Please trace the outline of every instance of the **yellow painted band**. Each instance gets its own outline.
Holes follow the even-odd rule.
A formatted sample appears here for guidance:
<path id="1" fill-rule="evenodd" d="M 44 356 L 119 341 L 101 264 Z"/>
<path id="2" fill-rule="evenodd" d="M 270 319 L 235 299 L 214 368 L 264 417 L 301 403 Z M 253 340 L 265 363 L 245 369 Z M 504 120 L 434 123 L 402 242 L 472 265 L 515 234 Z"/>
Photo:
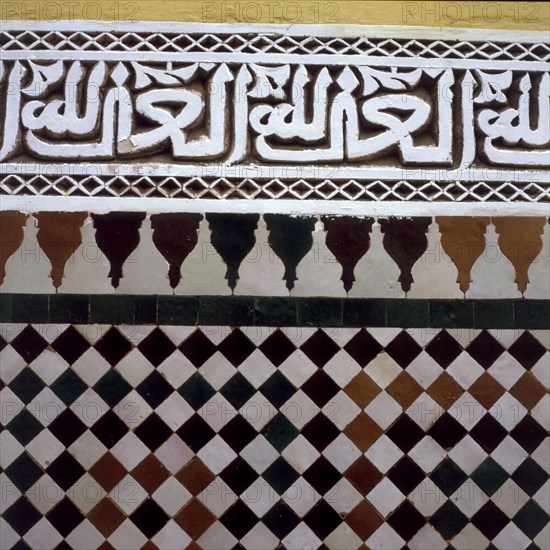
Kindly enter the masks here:
<path id="1" fill-rule="evenodd" d="M 1 10 L 1 21 L 45 21 L 76 20 L 125 22 L 158 21 L 225 23 L 327 24 L 338 25 L 360 24 L 368 25 L 424 26 L 428 27 L 529 30 L 550 31 L 550 2 L 525 2 L 521 1 L 501 2 L 408 1 L 322 0 L 142 0 L 2 0 L 0 4 Z"/>

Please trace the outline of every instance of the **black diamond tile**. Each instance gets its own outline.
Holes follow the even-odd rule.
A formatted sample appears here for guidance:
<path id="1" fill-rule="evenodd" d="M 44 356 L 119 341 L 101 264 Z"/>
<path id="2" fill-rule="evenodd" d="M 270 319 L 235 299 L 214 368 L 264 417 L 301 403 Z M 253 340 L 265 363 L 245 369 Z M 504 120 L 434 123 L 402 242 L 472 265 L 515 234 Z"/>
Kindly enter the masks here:
<path id="1" fill-rule="evenodd" d="M 242 457 L 238 456 L 220 473 L 220 476 L 227 485 L 233 490 L 235 494 L 239 495 L 245 491 L 258 477 L 258 475 L 253 469 Z"/>
<path id="2" fill-rule="evenodd" d="M 192 333 L 189 337 L 180 344 L 179 349 L 191 362 L 194 366 L 198 368 L 204 364 L 216 351 L 216 347 L 208 337 L 203 334 L 203 332 L 197 329 L 196 331 Z"/>
<path id="3" fill-rule="evenodd" d="M 257 433 L 255 429 L 251 426 L 243 416 L 239 415 L 234 418 L 225 425 L 219 432 L 219 434 L 224 440 L 234 451 L 238 453 L 256 437 Z"/>
<path id="4" fill-rule="evenodd" d="M 24 452 L 6 468 L 5 473 L 15 486 L 22 492 L 26 492 L 43 474 L 42 470 L 26 452 Z"/>
<path id="5" fill-rule="evenodd" d="M 119 331 L 112 327 L 108 331 L 95 345 L 95 349 L 113 366 L 117 364 L 125 355 L 129 353 L 132 348 L 132 345 Z"/>
<path id="6" fill-rule="evenodd" d="M 519 486 L 530 496 L 532 496 L 539 490 L 549 477 L 548 473 L 529 456 L 515 471 L 511 476 L 513 480 Z"/>
<path id="7" fill-rule="evenodd" d="M 69 407 L 88 387 L 76 373 L 71 369 L 67 369 L 58 377 L 50 387 L 51 390 Z"/>
<path id="8" fill-rule="evenodd" d="M 258 347 L 271 363 L 277 367 L 281 365 L 296 349 L 296 347 L 284 333 L 279 328 L 273 333 Z"/>
<path id="9" fill-rule="evenodd" d="M 0 352 L 8 345 L 5 339 L 1 336 L 0 337 Z"/>
<path id="10" fill-rule="evenodd" d="M 403 368 L 405 368 L 419 355 L 422 350 L 421 346 L 405 331 L 401 331 L 386 347 L 385 350 L 395 362 Z"/>
<path id="11" fill-rule="evenodd" d="M 462 351 L 462 346 L 445 330 L 443 330 L 437 334 L 425 348 L 426 351 L 441 367 L 446 368 L 459 356 Z"/>
<path id="12" fill-rule="evenodd" d="M 155 370 L 148 375 L 136 388 L 136 390 L 152 408 L 158 407 L 174 390 L 170 384 L 166 380 L 159 372 Z"/>
<path id="13" fill-rule="evenodd" d="M 91 431 L 107 448 L 111 448 L 128 432 L 128 428 L 120 418 L 111 410 L 106 413 L 92 426 Z"/>
<path id="14" fill-rule="evenodd" d="M 61 535 L 65 537 L 71 533 L 85 518 L 75 505 L 66 497 L 51 510 L 46 515 L 47 518 L 54 527 L 58 530 Z"/>
<path id="15" fill-rule="evenodd" d="M 216 392 L 200 373 L 196 372 L 177 390 L 183 398 L 196 410 L 200 409 Z"/>
<path id="16" fill-rule="evenodd" d="M 299 432 L 295 426 L 281 413 L 278 413 L 265 425 L 261 432 L 268 441 L 280 452 L 281 452 L 298 436 Z"/>
<path id="17" fill-rule="evenodd" d="M 318 493 L 323 496 L 341 479 L 341 475 L 324 456 L 320 456 L 303 474 L 303 476 Z"/>
<path id="18" fill-rule="evenodd" d="M 48 427 L 49 431 L 66 447 L 68 447 L 82 435 L 87 430 L 85 425 L 68 407 L 54 419 Z"/>
<path id="19" fill-rule="evenodd" d="M 278 501 L 262 518 L 262 522 L 280 539 L 282 539 L 296 527 L 300 521 L 298 517 L 288 505 L 282 501 Z"/>
<path id="20" fill-rule="evenodd" d="M 504 351 L 504 348 L 488 331 L 484 330 L 470 343 L 466 350 L 480 365 L 486 369 L 489 368 Z"/>
<path id="21" fill-rule="evenodd" d="M 386 434 L 403 452 L 408 453 L 425 435 L 421 428 L 406 414 L 402 414 L 387 431 Z"/>
<path id="22" fill-rule="evenodd" d="M 21 372 L 7 385 L 20 400 L 27 404 L 45 387 L 45 384 L 39 376 L 37 376 L 31 368 L 26 367 L 21 370 Z"/>
<path id="23" fill-rule="evenodd" d="M 342 519 L 330 505 L 324 500 L 322 500 L 317 504 L 305 515 L 303 519 L 310 529 L 316 534 L 319 539 L 323 540 L 339 526 L 342 521 Z"/>
<path id="24" fill-rule="evenodd" d="M 26 498 L 21 497 L 16 501 L 3 513 L 3 517 L 21 537 L 23 536 L 43 517 L 29 502 Z"/>
<path id="25" fill-rule="evenodd" d="M 234 329 L 229 336 L 228 336 L 218 345 L 218 350 L 236 367 L 242 363 L 256 348 L 254 344 L 246 337 L 240 329 Z"/>
<path id="26" fill-rule="evenodd" d="M 46 471 L 55 482 L 66 492 L 85 472 L 85 471 L 78 461 L 76 461 L 66 450 L 54 460 L 46 470 Z"/>
<path id="27" fill-rule="evenodd" d="M 279 457 L 266 469 L 262 475 L 263 477 L 276 492 L 281 496 L 298 478 L 300 474 L 281 457 Z"/>
<path id="28" fill-rule="evenodd" d="M 69 326 L 60 336 L 53 341 L 52 346 L 55 351 L 70 365 L 71 365 L 85 353 L 89 349 L 90 344 L 73 326 Z"/>
<path id="29" fill-rule="evenodd" d="M 97 382 L 93 388 L 100 397 L 111 407 L 115 407 L 132 389 L 131 385 L 115 370 L 111 369 Z"/>
<path id="30" fill-rule="evenodd" d="M 378 355 L 383 349 L 382 345 L 369 333 L 365 329 L 361 329 L 344 347 L 344 350 L 362 367 L 364 367 Z"/>
<path id="31" fill-rule="evenodd" d="M 509 519 L 494 502 L 488 501 L 472 516 L 471 521 L 479 530 L 482 534 L 490 540 L 494 539 L 500 532 L 510 521 Z"/>
<path id="32" fill-rule="evenodd" d="M 237 500 L 231 507 L 226 510 L 224 514 L 220 518 L 220 522 L 238 539 L 243 538 L 254 526 L 258 521 L 257 517 L 247 505 L 241 500 Z"/>
<path id="33" fill-rule="evenodd" d="M 516 514 L 513 518 L 513 521 L 520 530 L 531 539 L 534 539 L 538 534 L 548 523 L 550 519 L 548 514 L 534 501 L 530 499 Z"/>
<path id="34" fill-rule="evenodd" d="M 254 388 L 243 375 L 237 372 L 234 376 L 229 379 L 220 390 L 220 392 L 233 406 L 237 410 L 241 408 L 254 394 L 256 390 Z"/>
<path id="35" fill-rule="evenodd" d="M 292 384 L 281 372 L 277 371 L 271 376 L 260 386 L 259 391 L 278 409 L 292 396 L 296 393 L 296 389 Z"/>
<path id="36" fill-rule="evenodd" d="M 21 444 L 25 446 L 37 436 L 44 428 L 40 422 L 26 409 L 23 409 L 20 413 L 13 418 L 6 428 Z"/>
<path id="37" fill-rule="evenodd" d="M 176 347 L 170 339 L 159 328 L 155 328 L 138 346 L 139 351 L 156 367 L 172 354 Z"/>
<path id="38" fill-rule="evenodd" d="M 24 539 L 19 539 L 19 540 L 15 545 L 11 547 L 11 550 L 32 550 L 30 546 L 26 543 Z M 66 541 L 62 541 L 58 546 L 56 546 L 55 550 L 59 550 L 62 545 L 67 543 L 64 542 Z"/>
<path id="39" fill-rule="evenodd" d="M 429 476 L 432 480 L 446 496 L 450 496 L 453 493 L 466 481 L 468 477 L 460 467 L 451 459 L 448 457 L 441 462 Z"/>
<path id="40" fill-rule="evenodd" d="M 156 413 L 152 413 L 133 431 L 149 448 L 153 452 L 167 440 L 172 435 L 172 431 Z"/>
<path id="41" fill-rule="evenodd" d="M 178 436 L 196 453 L 216 435 L 214 431 L 198 414 L 194 414 L 191 418 L 180 427 L 177 432 Z"/>
<path id="42" fill-rule="evenodd" d="M 488 456 L 476 469 L 470 476 L 475 483 L 490 497 L 510 478 L 508 474 L 495 460 Z"/>
<path id="43" fill-rule="evenodd" d="M 27 363 L 31 363 L 48 345 L 47 341 L 33 328 L 31 326 L 27 326 L 12 340 L 11 345 L 23 358 Z"/>
<path id="44" fill-rule="evenodd" d="M 465 527 L 468 522 L 468 518 L 448 499 L 429 519 L 429 523 L 441 534 L 444 539 L 449 540 L 455 536 Z"/>
<path id="45" fill-rule="evenodd" d="M 453 447 L 464 437 L 467 432 L 465 428 L 446 411 L 430 428 L 427 433 L 430 436 L 442 447 L 445 449 L 449 449 Z"/>
<path id="46" fill-rule="evenodd" d="M 423 527 L 426 522 L 426 520 L 414 506 L 406 499 L 391 515 L 388 520 L 388 522 L 391 526 L 405 541 L 409 541 Z"/>
<path id="47" fill-rule="evenodd" d="M 167 514 L 162 509 L 152 498 L 147 498 L 130 516 L 131 521 L 142 531 L 145 536 L 149 538 L 153 537 L 156 533 L 162 529 L 167 522 L 169 518 Z"/>
<path id="48" fill-rule="evenodd" d="M 491 453 L 502 441 L 507 435 L 505 428 L 492 416 L 489 414 L 485 414 L 478 422 L 470 432 L 470 436 L 488 453 Z"/>
<path id="49" fill-rule="evenodd" d="M 389 470 L 387 476 L 404 495 L 407 495 L 411 493 L 425 477 L 425 474 L 409 456 L 405 455 Z"/>
<path id="50" fill-rule="evenodd" d="M 310 398 L 318 407 L 322 408 L 337 394 L 340 389 L 338 385 L 333 381 L 331 377 L 321 370 L 319 370 L 312 375 L 302 386 L 302 391 L 307 394 Z"/>
<path id="51" fill-rule="evenodd" d="M 511 437 L 514 439 L 530 454 L 536 450 L 542 442 L 548 435 L 547 431 L 530 415 L 526 415 L 513 429 L 510 433 Z"/>
<path id="52" fill-rule="evenodd" d="M 302 429 L 302 435 L 319 451 L 323 450 L 341 433 L 330 419 L 323 413 L 319 413 L 306 424 Z"/>
<path id="53" fill-rule="evenodd" d="M 526 331 L 520 336 L 508 350 L 509 353 L 524 367 L 529 370 L 536 364 L 546 351 L 544 347 L 531 333 Z"/>
<path id="54" fill-rule="evenodd" d="M 318 329 L 300 348 L 304 353 L 316 366 L 320 368 L 327 364 L 340 349 L 340 348 L 323 330 Z"/>

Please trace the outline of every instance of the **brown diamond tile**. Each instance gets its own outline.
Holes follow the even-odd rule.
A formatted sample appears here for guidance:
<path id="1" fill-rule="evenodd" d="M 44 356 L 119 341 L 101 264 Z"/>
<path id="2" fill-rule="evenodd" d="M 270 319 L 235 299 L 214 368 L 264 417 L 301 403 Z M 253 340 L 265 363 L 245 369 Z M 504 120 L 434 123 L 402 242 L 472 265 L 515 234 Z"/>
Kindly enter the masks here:
<path id="1" fill-rule="evenodd" d="M 357 534 L 361 539 L 366 540 L 380 527 L 384 521 L 377 510 L 367 501 L 363 500 L 345 517 L 345 521 Z"/>
<path id="2" fill-rule="evenodd" d="M 186 547 L 186 550 L 203 550 L 203 548 L 194 541 L 190 541 L 192 542 Z"/>
<path id="3" fill-rule="evenodd" d="M 364 408 L 383 390 L 362 370 L 358 375 L 354 377 L 344 389 L 346 393 L 359 407 Z"/>
<path id="4" fill-rule="evenodd" d="M 170 473 L 166 468 L 153 454 L 150 454 L 130 473 L 140 485 L 151 495 L 170 475 Z"/>
<path id="5" fill-rule="evenodd" d="M 413 379 L 411 375 L 404 371 L 403 371 L 390 383 L 386 389 L 386 392 L 390 395 L 401 405 L 403 409 L 407 409 L 418 397 L 423 392 L 423 388 Z"/>
<path id="6" fill-rule="evenodd" d="M 159 550 L 159 547 L 156 545 L 150 540 L 149 540 L 145 543 L 146 544 L 139 549 L 141 550 Z"/>
<path id="7" fill-rule="evenodd" d="M 215 518 L 209 510 L 198 500 L 194 498 L 184 507 L 174 519 L 180 526 L 193 540 L 197 540 L 214 522 Z"/>
<path id="8" fill-rule="evenodd" d="M 505 391 L 501 384 L 494 379 L 491 375 L 486 372 L 480 376 L 468 390 L 468 391 L 486 410 L 490 409 L 499 398 L 503 395 Z"/>
<path id="9" fill-rule="evenodd" d="M 428 387 L 427 392 L 444 410 L 448 410 L 452 405 L 464 392 L 463 388 L 446 372 L 444 372 Z"/>
<path id="10" fill-rule="evenodd" d="M 109 537 L 118 527 L 124 520 L 125 516 L 116 505 L 112 502 L 109 497 L 104 498 L 88 513 L 87 518 L 105 538 Z"/>
<path id="11" fill-rule="evenodd" d="M 367 495 L 382 479 L 383 475 L 365 456 L 361 456 L 347 470 L 344 475 L 363 495 Z"/>
<path id="12" fill-rule="evenodd" d="M 525 372 L 509 391 L 527 410 L 531 410 L 542 398 L 546 393 L 545 387 L 529 372 Z"/>
<path id="13" fill-rule="evenodd" d="M 195 458 L 185 466 L 177 473 L 176 478 L 195 496 L 203 490 L 215 479 L 215 475 L 210 470 L 199 458 Z"/>
<path id="14" fill-rule="evenodd" d="M 381 435 L 383 432 L 379 425 L 366 414 L 361 412 L 351 423 L 346 426 L 344 432 L 362 452 L 366 451 Z"/>
<path id="15" fill-rule="evenodd" d="M 106 540 L 99 546 L 97 550 L 115 550 L 115 548 Z"/>
<path id="16" fill-rule="evenodd" d="M 89 471 L 90 475 L 108 492 L 112 490 L 115 486 L 127 473 L 126 469 L 109 451 L 98 461 L 97 461 Z"/>

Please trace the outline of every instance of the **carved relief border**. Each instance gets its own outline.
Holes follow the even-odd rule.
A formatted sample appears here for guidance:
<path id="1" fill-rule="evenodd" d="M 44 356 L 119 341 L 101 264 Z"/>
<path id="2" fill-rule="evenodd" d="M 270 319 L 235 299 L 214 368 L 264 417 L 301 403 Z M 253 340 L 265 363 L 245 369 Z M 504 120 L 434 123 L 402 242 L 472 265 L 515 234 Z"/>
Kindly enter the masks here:
<path id="1" fill-rule="evenodd" d="M 521 43 L 516 35 L 481 41 L 479 33 L 462 31 L 459 40 L 451 41 L 421 34 L 415 39 L 402 29 L 379 31 L 351 28 L 344 37 L 332 30 L 296 29 L 249 29 L 248 33 L 226 26 L 168 24 L 160 33 L 145 25 L 115 30 L 82 24 L 82 29 L 5 27 L 0 36 L 3 48 L 0 75 L 4 107 L 0 115 L 0 195 L 6 199 L 17 196 L 121 197 L 207 199 L 463 202 L 548 202 L 550 175 L 550 49 L 539 33 L 526 34 Z"/>

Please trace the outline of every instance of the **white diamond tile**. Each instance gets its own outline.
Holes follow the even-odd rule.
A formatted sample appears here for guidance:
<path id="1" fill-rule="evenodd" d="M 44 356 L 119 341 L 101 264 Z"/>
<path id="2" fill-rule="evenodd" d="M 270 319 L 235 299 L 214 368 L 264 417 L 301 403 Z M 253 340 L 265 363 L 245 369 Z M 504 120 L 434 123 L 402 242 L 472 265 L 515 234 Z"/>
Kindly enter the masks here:
<path id="1" fill-rule="evenodd" d="M 382 435 L 379 439 L 374 442 L 364 454 L 384 475 L 404 454 L 386 435 Z"/>
<path id="2" fill-rule="evenodd" d="M 388 478 L 384 478 L 368 493 L 367 498 L 372 505 L 385 517 L 386 517 L 398 507 L 404 501 L 404 496 L 399 490 Z"/>
<path id="3" fill-rule="evenodd" d="M 152 497 L 167 514 L 173 517 L 192 497 L 191 493 L 180 483 L 172 476 L 164 481 L 152 495 Z"/>
<path id="4" fill-rule="evenodd" d="M 343 472 L 360 457 L 362 453 L 357 447 L 345 434 L 341 433 L 324 449 L 322 453 L 339 472 Z"/>
<path id="5" fill-rule="evenodd" d="M 256 438 L 251 441 L 248 445 L 241 450 L 240 454 L 253 469 L 259 474 L 263 473 L 279 456 L 278 452 L 263 435 L 259 434 Z"/>
<path id="6" fill-rule="evenodd" d="M 206 444 L 197 454 L 197 455 L 216 476 L 238 456 L 236 454 L 219 435 L 217 435 Z"/>
<path id="7" fill-rule="evenodd" d="M 134 469 L 150 452 L 149 448 L 131 431 L 129 431 L 112 447 L 110 451 L 115 458 L 129 471 Z"/>

